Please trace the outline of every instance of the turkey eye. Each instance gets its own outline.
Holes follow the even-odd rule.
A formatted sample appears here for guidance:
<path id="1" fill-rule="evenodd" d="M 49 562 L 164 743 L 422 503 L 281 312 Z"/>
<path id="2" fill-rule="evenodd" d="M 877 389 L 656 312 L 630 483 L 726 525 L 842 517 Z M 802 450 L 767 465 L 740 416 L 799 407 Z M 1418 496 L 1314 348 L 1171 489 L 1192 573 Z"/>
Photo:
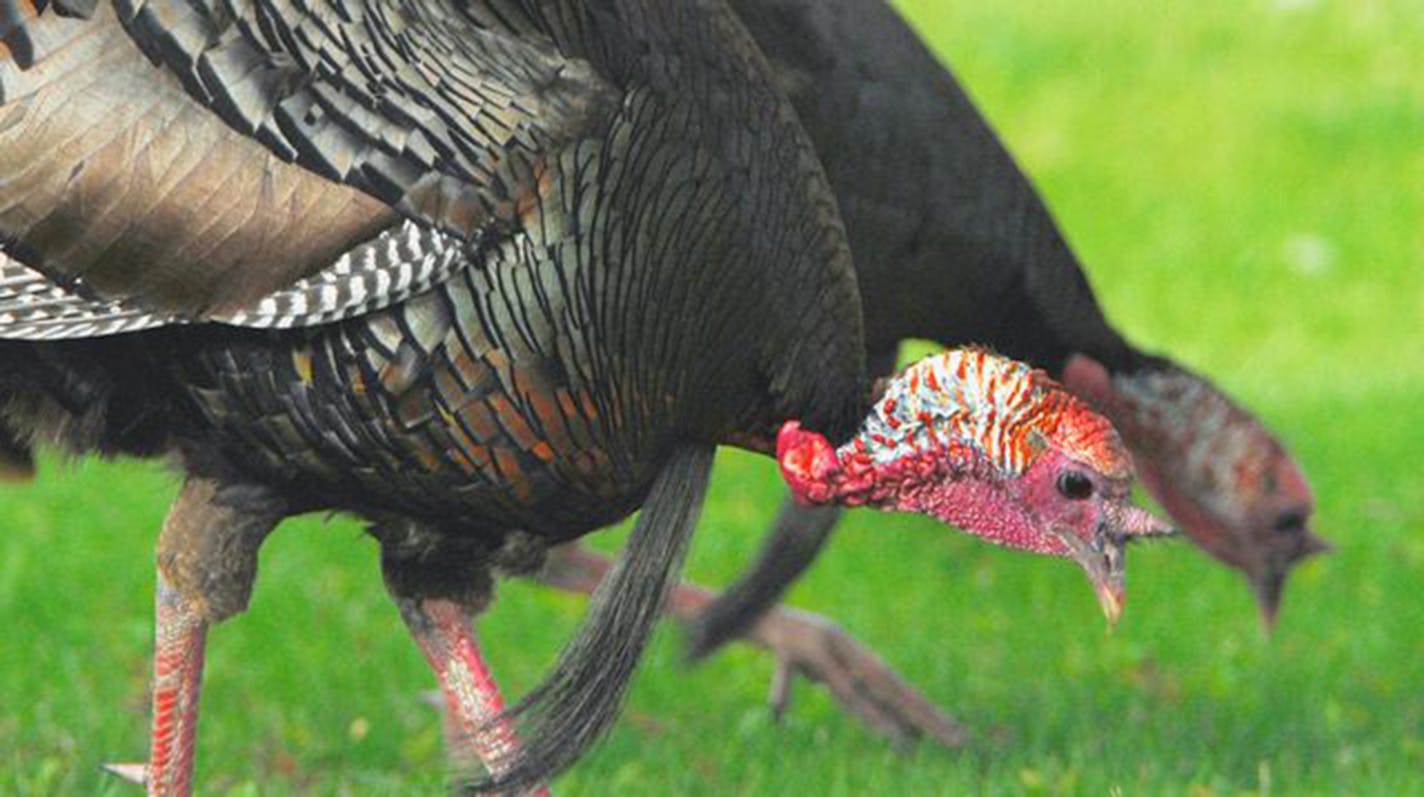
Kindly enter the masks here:
<path id="1" fill-rule="evenodd" d="M 1296 511 L 1287 511 L 1280 514 L 1276 519 L 1273 524 L 1276 531 L 1283 534 L 1298 534 L 1303 532 L 1306 521 L 1304 514 Z"/>
<path id="2" fill-rule="evenodd" d="M 1067 471 L 1060 475 L 1057 484 L 1059 492 L 1065 497 L 1072 500 L 1083 500 L 1089 498 L 1093 492 L 1093 483 L 1086 475 L 1077 471 Z"/>

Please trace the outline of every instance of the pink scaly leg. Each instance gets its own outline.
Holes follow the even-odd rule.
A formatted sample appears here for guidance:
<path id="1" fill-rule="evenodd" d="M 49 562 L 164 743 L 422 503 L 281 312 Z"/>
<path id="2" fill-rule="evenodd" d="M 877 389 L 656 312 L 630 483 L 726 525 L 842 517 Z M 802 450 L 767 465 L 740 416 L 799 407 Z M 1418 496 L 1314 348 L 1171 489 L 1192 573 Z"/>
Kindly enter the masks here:
<path id="1" fill-rule="evenodd" d="M 150 755 L 149 764 L 115 764 L 105 766 L 109 771 L 127 780 L 146 785 L 148 795 L 175 797 L 190 795 L 192 791 L 198 709 L 208 624 L 201 614 L 188 606 L 160 573 L 156 597 L 156 631 Z"/>
<path id="2" fill-rule="evenodd" d="M 150 795 L 186 795 L 191 793 L 198 709 L 208 623 L 182 601 L 177 591 L 168 586 L 160 574 L 157 593 L 156 634 L 150 764 L 148 791 Z"/>
<path id="3" fill-rule="evenodd" d="M 436 676 L 445 701 L 445 722 L 447 749 L 456 767 L 468 766 L 477 757 L 495 777 L 505 774 L 502 767 L 521 743 L 511 722 L 498 719 L 504 710 L 504 703 L 472 631 L 471 613 L 458 601 L 440 598 L 398 599 L 401 615 Z M 528 794 L 549 797 L 548 788 L 541 786 Z"/>
<path id="4" fill-rule="evenodd" d="M 150 757 L 149 764 L 112 764 L 104 768 L 126 780 L 146 784 L 148 794 L 173 797 L 192 794 L 198 707 L 208 627 L 245 609 L 255 580 L 258 547 L 285 514 L 284 504 L 263 489 L 192 478 L 185 483 L 166 520 L 158 544 L 158 575 L 156 595 L 156 628 Z"/>

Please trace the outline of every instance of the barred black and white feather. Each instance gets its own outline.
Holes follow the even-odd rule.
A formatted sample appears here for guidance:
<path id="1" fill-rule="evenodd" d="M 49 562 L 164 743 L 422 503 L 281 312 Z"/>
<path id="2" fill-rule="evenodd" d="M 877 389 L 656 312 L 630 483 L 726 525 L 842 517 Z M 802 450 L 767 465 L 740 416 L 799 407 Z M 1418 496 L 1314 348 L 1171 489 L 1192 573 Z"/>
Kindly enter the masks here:
<path id="1" fill-rule="evenodd" d="M 252 328 L 292 328 L 327 324 L 382 309 L 429 290 L 469 263 L 467 254 L 472 244 L 430 227 L 407 221 L 346 253 L 330 267 L 243 308 L 204 315 L 183 316 L 151 312 L 135 301 L 105 300 L 85 290 L 82 279 L 67 287 L 0 252 L 0 339 L 49 340 L 99 337 L 179 324 L 213 322 Z"/>
<path id="2" fill-rule="evenodd" d="M 66 287 L 58 284 L 40 272 L 23 265 L 0 250 L 0 339 L 37 340 L 96 337 L 152 328 L 166 323 L 167 319 L 120 301 L 104 300 L 84 295 L 78 286 Z"/>
<path id="3" fill-rule="evenodd" d="M 385 308 L 427 291 L 470 263 L 467 252 L 476 245 L 429 227 L 405 220 L 398 228 L 389 231 L 345 254 L 332 266 L 264 298 L 249 309 L 213 314 L 211 320 L 236 326 L 264 328 L 288 328 L 326 324 Z"/>

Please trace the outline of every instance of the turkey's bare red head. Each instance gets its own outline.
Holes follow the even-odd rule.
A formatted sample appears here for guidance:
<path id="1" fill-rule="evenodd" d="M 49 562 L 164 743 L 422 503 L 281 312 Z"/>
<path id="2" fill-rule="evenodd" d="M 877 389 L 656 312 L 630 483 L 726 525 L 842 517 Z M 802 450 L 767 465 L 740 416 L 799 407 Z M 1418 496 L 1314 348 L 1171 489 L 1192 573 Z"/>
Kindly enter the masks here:
<path id="1" fill-rule="evenodd" d="M 1112 424 L 1038 370 L 978 349 L 956 349 L 924 359 L 889 381 L 857 435 L 837 449 L 822 436 L 789 421 L 779 433 L 777 457 L 795 499 L 805 504 L 861 505 L 933 516 L 990 541 L 1025 551 L 1073 558 L 1087 572 L 1110 623 L 1116 621 L 1124 601 L 1124 545 L 1133 537 L 1166 535 L 1172 530 L 1130 501 L 1131 460 Z"/>
<path id="2" fill-rule="evenodd" d="M 1290 568 L 1310 556 L 1330 550 L 1331 545 L 1308 529 L 1314 503 L 1310 486 L 1292 457 L 1264 425 L 1203 378 L 1165 360 L 1131 374 L 1111 375 L 1095 360 L 1076 354 L 1064 369 L 1064 384 L 1102 409 L 1122 431 L 1145 485 L 1196 544 L 1215 558 L 1244 572 L 1252 586 L 1266 624 L 1273 625 Z"/>

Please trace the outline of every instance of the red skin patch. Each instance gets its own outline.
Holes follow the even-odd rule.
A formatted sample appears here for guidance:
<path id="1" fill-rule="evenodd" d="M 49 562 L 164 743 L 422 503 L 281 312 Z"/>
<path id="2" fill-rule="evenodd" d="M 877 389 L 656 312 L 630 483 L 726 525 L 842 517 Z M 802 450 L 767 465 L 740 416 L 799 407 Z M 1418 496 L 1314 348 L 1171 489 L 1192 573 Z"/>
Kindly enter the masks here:
<path id="1" fill-rule="evenodd" d="M 789 421 L 780 430 L 777 441 L 777 457 L 784 479 L 792 488 L 793 497 L 805 504 L 825 503 L 833 496 L 828 483 L 831 474 L 841 469 L 835 450 L 822 435 L 802 430 L 798 421 Z"/>
<path id="2" fill-rule="evenodd" d="M 928 515 L 963 528 L 991 542 L 1034 553 L 1061 556 L 1068 552 L 1060 542 L 1045 535 L 1017 506 L 1002 483 L 993 477 L 990 466 L 969 447 L 954 445 L 931 449 L 878 466 L 867 453 L 851 453 L 841 459 L 824 436 L 803 430 L 795 421 L 784 424 L 778 437 L 778 461 L 794 498 L 804 505 L 837 504 L 850 507 L 863 506 Z"/>

